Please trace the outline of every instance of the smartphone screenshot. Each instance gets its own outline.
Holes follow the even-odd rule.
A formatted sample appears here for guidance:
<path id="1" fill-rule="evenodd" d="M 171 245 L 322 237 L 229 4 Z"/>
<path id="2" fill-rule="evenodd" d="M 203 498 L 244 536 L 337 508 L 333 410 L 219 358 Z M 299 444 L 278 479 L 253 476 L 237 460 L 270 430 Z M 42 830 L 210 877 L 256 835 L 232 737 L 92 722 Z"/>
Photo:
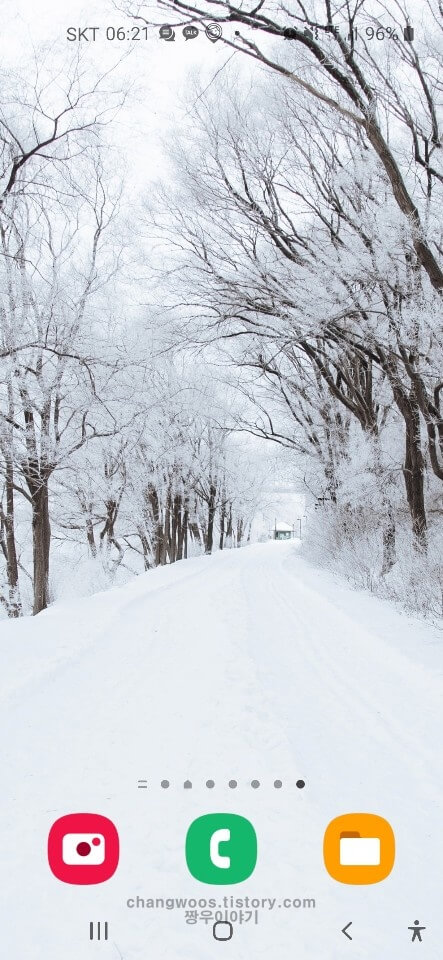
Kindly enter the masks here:
<path id="1" fill-rule="evenodd" d="M 1 828 L 0 954 L 7 960 L 308 960 L 440 958 L 443 842 L 443 231 L 443 14 L 439 0 L 90 0 L 3 0 L 0 42 L 0 624 Z"/>

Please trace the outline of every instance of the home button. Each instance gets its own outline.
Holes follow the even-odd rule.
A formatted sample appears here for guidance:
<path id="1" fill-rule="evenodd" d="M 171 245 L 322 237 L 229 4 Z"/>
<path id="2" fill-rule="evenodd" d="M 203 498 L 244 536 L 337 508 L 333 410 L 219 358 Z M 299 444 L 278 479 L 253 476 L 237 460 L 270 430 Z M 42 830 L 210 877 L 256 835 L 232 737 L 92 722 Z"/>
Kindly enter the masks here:
<path id="1" fill-rule="evenodd" d="M 228 921 L 216 921 L 213 926 L 213 935 L 215 940 L 222 941 L 227 941 L 231 939 L 233 935 L 233 925 Z"/>

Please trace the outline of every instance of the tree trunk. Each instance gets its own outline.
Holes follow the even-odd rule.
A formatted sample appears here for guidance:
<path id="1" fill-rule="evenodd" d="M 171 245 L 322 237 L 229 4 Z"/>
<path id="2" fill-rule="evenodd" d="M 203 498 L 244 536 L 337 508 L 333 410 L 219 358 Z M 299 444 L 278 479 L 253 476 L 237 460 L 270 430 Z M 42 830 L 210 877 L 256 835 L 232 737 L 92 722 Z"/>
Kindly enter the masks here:
<path id="1" fill-rule="evenodd" d="M 232 548 L 233 533 L 232 510 L 232 502 L 229 506 L 229 511 L 227 521 L 227 525 L 225 542 Z"/>
<path id="2" fill-rule="evenodd" d="M 188 510 L 189 509 L 185 508 L 183 520 L 182 530 L 183 546 L 183 555 L 186 560 L 188 556 L 188 533 L 189 517 Z"/>
<path id="3" fill-rule="evenodd" d="M 150 548 L 148 539 L 143 529 L 139 528 L 138 533 L 140 540 L 142 548 L 143 556 L 144 570 L 147 571 L 150 567 L 149 554 L 150 556 Z"/>
<path id="4" fill-rule="evenodd" d="M 421 447 L 420 412 L 414 387 L 408 393 L 404 388 L 398 373 L 396 361 L 392 354 L 385 354 L 378 346 L 377 351 L 381 364 L 389 379 L 393 393 L 394 399 L 405 423 L 405 458 L 403 472 L 407 500 L 410 512 L 415 545 L 420 550 L 427 550 L 427 538 L 426 533 L 427 525 L 424 492 L 424 459 Z"/>
<path id="5" fill-rule="evenodd" d="M 179 545 L 181 538 L 181 497 L 179 493 L 174 496 L 172 518 L 172 533 L 171 538 L 170 561 L 172 563 L 179 559 Z"/>
<path id="6" fill-rule="evenodd" d="M 224 545 L 225 526 L 226 512 L 226 502 L 227 501 L 223 500 L 221 505 L 220 512 L 220 528 L 219 549 L 223 551 Z"/>
<path id="7" fill-rule="evenodd" d="M 424 460 L 421 447 L 420 425 L 418 407 L 411 404 L 410 414 L 406 420 L 406 429 L 405 462 L 403 469 L 407 498 L 412 520 L 412 526 L 416 545 L 422 550 L 426 549 L 427 542 L 426 531 L 427 525 L 424 495 Z"/>
<path id="8" fill-rule="evenodd" d="M 8 459 L 6 463 L 5 478 L 6 506 L 6 511 L 4 519 L 5 523 L 5 537 L 7 557 L 7 574 L 9 594 L 8 616 L 12 618 L 20 617 L 21 613 L 21 605 L 19 589 L 18 566 L 15 536 L 14 503 L 13 474 L 13 466 L 12 461 Z"/>
<path id="9" fill-rule="evenodd" d="M 239 518 L 237 521 L 237 547 L 241 546 L 242 541 L 244 532 L 244 523 L 243 518 Z"/>
<path id="10" fill-rule="evenodd" d="M 4 542 L 8 587 L 8 617 L 15 618 L 21 616 L 21 606 L 18 571 L 18 565 L 15 535 L 14 490 L 14 429 L 12 425 L 15 417 L 13 391 L 10 378 L 7 383 L 9 427 L 5 428 L 9 431 L 4 437 L 6 441 L 4 454 L 5 464 L 5 484 L 6 512 L 1 514 L 4 525 Z"/>
<path id="11" fill-rule="evenodd" d="M 187 543 L 188 521 L 188 511 L 185 500 L 184 508 L 180 515 L 178 527 L 178 532 L 177 555 L 177 559 L 180 560 L 187 556 Z"/>
<path id="12" fill-rule="evenodd" d="M 96 558 L 97 554 L 97 548 L 95 540 L 94 529 L 92 521 L 90 514 L 87 514 L 85 522 L 86 524 L 86 532 L 87 540 L 90 551 L 93 558 Z"/>
<path id="13" fill-rule="evenodd" d="M 36 615 L 47 607 L 49 600 L 49 563 L 51 531 L 49 517 L 48 483 L 47 479 L 41 479 L 38 488 L 32 495 L 32 520 L 33 542 L 33 571 L 34 593 L 33 614 Z"/>
<path id="14" fill-rule="evenodd" d="M 394 518 L 391 512 L 386 519 L 383 528 L 383 560 L 381 573 L 382 577 L 389 573 L 396 561 L 396 527 Z"/>
<path id="15" fill-rule="evenodd" d="M 156 489 L 150 484 L 147 491 L 147 496 L 150 506 L 154 522 L 155 531 L 154 536 L 154 565 L 157 566 L 161 564 L 162 560 L 163 528 L 161 520 L 158 494 Z"/>
<path id="16" fill-rule="evenodd" d="M 396 533 L 395 514 L 390 497 L 389 484 L 389 476 L 383 468 L 381 457 L 380 440 L 377 426 L 371 431 L 373 442 L 374 472 L 377 486 L 381 493 L 382 509 L 381 523 L 382 527 L 383 556 L 381 574 L 383 576 L 387 575 L 395 563 L 397 558 L 396 553 Z"/>
<path id="17" fill-rule="evenodd" d="M 216 487 L 211 483 L 209 488 L 208 511 L 208 522 L 206 542 L 206 553 L 211 554 L 213 549 L 213 541 L 214 525 L 216 502 Z"/>
<path id="18" fill-rule="evenodd" d="M 200 545 L 204 544 L 206 549 L 206 541 L 202 534 L 199 526 L 197 521 L 188 522 L 189 530 L 193 539 Z"/>
<path id="19" fill-rule="evenodd" d="M 166 499 L 165 513 L 161 547 L 160 560 L 160 565 L 166 565 L 170 548 L 171 505 L 171 500 L 170 489 L 168 488 Z"/>

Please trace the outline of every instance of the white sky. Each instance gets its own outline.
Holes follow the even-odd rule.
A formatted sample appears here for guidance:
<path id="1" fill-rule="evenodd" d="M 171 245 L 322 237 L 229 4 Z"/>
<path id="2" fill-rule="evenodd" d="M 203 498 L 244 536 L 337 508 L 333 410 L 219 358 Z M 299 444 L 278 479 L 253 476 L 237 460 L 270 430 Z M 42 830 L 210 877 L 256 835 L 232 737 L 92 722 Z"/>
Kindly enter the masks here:
<path id="1" fill-rule="evenodd" d="M 189 106 L 186 102 L 187 79 L 191 69 L 200 70 L 204 87 L 233 52 L 220 42 L 211 43 L 202 32 L 196 39 L 185 41 L 179 27 L 174 43 L 159 39 L 158 29 L 151 28 L 148 40 L 111 42 L 105 39 L 106 26 L 123 27 L 128 30 L 135 22 L 116 12 L 111 0 L 95 0 L 87 5 L 83 0 L 70 0 L 69 4 L 55 0 L 2 0 L 2 17 L 3 29 L 0 38 L 0 55 L 3 68 L 16 70 L 42 46 L 55 46 L 62 56 L 71 57 L 79 44 L 66 41 L 66 27 L 99 26 L 100 31 L 95 42 L 80 41 L 83 56 L 99 69 L 108 67 L 119 59 L 123 53 L 131 51 L 120 71 L 135 82 L 136 90 L 119 118 L 113 135 L 127 144 L 131 160 L 131 166 L 135 165 L 138 179 L 145 181 L 157 173 L 162 160 L 160 138 L 179 123 Z M 162 11 L 154 11 L 159 22 L 168 22 Z M 234 27 L 229 25 L 225 31 L 233 31 Z"/>
<path id="2" fill-rule="evenodd" d="M 125 53 L 131 51 L 120 70 L 136 84 L 136 91 L 115 124 L 112 135 L 115 141 L 124 145 L 136 184 L 143 184 L 160 171 L 164 161 L 159 140 L 178 124 L 193 103 L 187 92 L 189 73 L 193 69 L 199 72 L 202 87 L 209 83 L 233 52 L 221 42 L 211 43 L 202 32 L 196 39 L 185 41 L 179 28 L 174 42 L 161 41 L 157 28 L 151 28 L 149 38 L 136 41 L 107 41 L 105 37 L 106 26 L 130 28 L 135 22 L 116 11 L 113 0 L 68 0 L 2 0 L 2 30 L 0 34 L 0 55 L 2 66 L 20 70 L 33 51 L 44 45 L 56 47 L 63 57 L 71 57 L 79 44 L 66 41 L 67 27 L 101 27 L 96 42 L 81 42 L 82 55 L 99 69 L 109 67 Z M 141 4 L 159 22 L 167 23 L 167 14 L 161 11 L 154 0 L 147 0 Z M 245 73 L 258 69 L 248 58 L 235 54 L 235 65 Z M 236 25 L 228 23 L 222 27 L 225 36 L 233 35 Z M 290 49 L 283 40 L 282 55 L 286 55 Z M 415 0 L 418 15 L 424 0 Z M 267 41 L 261 36 L 261 47 Z"/>

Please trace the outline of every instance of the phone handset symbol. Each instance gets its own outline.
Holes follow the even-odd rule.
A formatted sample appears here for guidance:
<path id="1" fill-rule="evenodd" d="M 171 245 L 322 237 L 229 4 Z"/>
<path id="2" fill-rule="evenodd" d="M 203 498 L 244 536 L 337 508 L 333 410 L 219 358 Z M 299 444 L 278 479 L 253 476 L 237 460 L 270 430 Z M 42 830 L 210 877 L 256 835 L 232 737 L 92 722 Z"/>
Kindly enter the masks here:
<path id="1" fill-rule="evenodd" d="M 231 837 L 231 831 L 226 828 L 215 830 L 210 839 L 210 858 L 214 866 L 223 869 L 229 869 L 231 865 L 231 858 L 228 856 L 220 854 L 220 844 L 229 842 Z"/>

